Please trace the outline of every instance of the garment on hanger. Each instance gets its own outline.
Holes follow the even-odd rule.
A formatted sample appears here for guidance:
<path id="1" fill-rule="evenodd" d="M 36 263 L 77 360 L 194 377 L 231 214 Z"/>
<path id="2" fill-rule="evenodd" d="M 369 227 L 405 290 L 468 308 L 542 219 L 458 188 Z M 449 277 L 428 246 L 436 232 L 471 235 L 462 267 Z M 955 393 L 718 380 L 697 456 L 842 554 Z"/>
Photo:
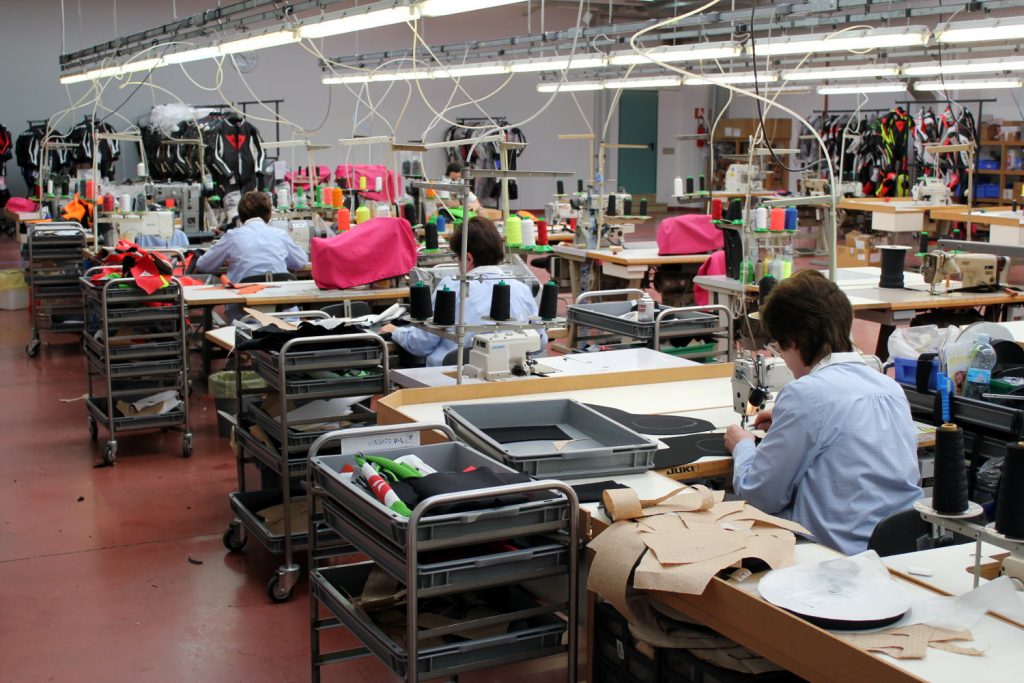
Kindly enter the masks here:
<path id="1" fill-rule="evenodd" d="M 111 125 L 101 121 L 97 122 L 93 117 L 87 115 L 84 119 L 72 128 L 67 135 L 67 141 L 75 146 L 70 152 L 70 162 L 76 164 L 93 164 L 94 156 L 97 169 L 102 177 L 109 179 L 113 179 L 114 163 L 120 158 L 120 146 L 117 140 L 104 139 L 94 140 L 93 132 L 98 133 L 112 133 L 116 132 Z"/>

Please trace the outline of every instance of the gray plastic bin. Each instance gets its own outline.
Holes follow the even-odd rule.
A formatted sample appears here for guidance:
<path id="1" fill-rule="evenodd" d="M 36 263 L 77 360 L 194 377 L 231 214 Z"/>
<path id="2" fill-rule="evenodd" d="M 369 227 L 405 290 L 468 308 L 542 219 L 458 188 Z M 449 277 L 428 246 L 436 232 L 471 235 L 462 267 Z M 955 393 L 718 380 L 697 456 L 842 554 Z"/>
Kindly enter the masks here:
<path id="1" fill-rule="evenodd" d="M 640 321 L 627 317 L 635 308 L 635 303 L 631 301 L 599 302 L 568 305 L 566 322 L 650 341 L 654 338 L 655 324 L 653 319 L 649 321 Z M 702 334 L 719 326 L 719 317 L 714 314 L 695 312 L 669 314 L 661 323 L 661 333 L 662 337 L 680 336 L 684 334 Z M 655 315 L 669 307 L 659 304 L 656 308 Z"/>
<path id="2" fill-rule="evenodd" d="M 536 478 L 577 478 L 643 472 L 652 467 L 657 444 L 579 402 L 569 399 L 453 405 L 443 407 L 445 420 L 464 441 L 512 468 L 527 473 Z M 495 437 L 495 430 L 506 430 L 516 441 L 503 441 Z M 530 435 L 531 430 L 539 434 L 536 440 L 519 440 Z"/>

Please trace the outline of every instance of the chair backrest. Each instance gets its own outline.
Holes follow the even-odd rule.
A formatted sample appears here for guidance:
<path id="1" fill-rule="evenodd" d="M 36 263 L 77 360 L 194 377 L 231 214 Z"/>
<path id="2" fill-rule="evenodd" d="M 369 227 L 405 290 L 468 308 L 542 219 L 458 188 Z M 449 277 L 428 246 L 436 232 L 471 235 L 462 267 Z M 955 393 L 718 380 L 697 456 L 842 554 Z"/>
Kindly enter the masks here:
<path id="1" fill-rule="evenodd" d="M 872 533 L 868 543 L 868 549 L 874 550 L 881 556 L 887 556 L 915 552 L 929 546 L 929 541 L 931 525 L 922 518 L 919 512 L 913 509 L 908 509 L 891 515 L 885 518 L 878 523 Z"/>
<path id="2" fill-rule="evenodd" d="M 442 366 L 449 366 L 457 364 L 457 347 L 447 353 L 442 362 Z M 463 361 L 464 363 L 468 362 L 469 358 L 470 347 L 465 347 L 463 354 Z"/>
<path id="3" fill-rule="evenodd" d="M 296 280 L 297 278 L 293 273 L 287 272 L 278 272 L 274 273 L 268 272 L 269 273 L 251 275 L 243 278 L 240 283 L 278 282 Z"/>
<path id="4" fill-rule="evenodd" d="M 350 315 L 346 314 L 346 302 L 338 303 L 324 306 L 319 309 L 332 317 L 342 318 L 347 317 L 351 317 L 355 318 L 370 315 L 372 311 L 370 304 L 365 301 L 352 301 L 347 303 L 350 307 Z"/>

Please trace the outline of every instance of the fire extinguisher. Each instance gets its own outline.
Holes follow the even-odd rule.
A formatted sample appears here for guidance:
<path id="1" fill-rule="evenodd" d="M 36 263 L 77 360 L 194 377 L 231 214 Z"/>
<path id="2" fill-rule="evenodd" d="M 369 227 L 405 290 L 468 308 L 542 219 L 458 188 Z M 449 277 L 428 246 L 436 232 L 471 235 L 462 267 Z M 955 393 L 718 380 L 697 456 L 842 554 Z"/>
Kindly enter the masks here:
<path id="1" fill-rule="evenodd" d="M 707 128 L 704 116 L 704 108 L 695 108 L 695 118 L 697 121 L 697 125 L 696 134 L 699 136 L 707 135 Z M 696 142 L 698 148 L 702 148 L 708 143 L 703 137 L 697 137 Z"/>

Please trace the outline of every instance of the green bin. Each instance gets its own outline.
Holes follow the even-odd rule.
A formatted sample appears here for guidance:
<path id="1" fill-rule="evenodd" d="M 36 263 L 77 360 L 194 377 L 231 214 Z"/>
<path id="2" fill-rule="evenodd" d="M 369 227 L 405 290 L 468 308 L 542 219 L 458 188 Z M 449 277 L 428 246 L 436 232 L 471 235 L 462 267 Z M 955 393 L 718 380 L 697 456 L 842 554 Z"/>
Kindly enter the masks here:
<path id="1" fill-rule="evenodd" d="M 220 414 L 221 411 L 230 414 L 235 414 L 236 408 L 236 372 L 231 370 L 214 373 L 208 377 L 208 390 L 215 400 L 215 405 L 218 412 L 218 432 L 221 437 L 230 437 L 231 423 Z M 242 371 L 242 389 L 247 390 L 255 390 L 267 388 L 266 382 L 254 371 L 249 371 Z"/>

